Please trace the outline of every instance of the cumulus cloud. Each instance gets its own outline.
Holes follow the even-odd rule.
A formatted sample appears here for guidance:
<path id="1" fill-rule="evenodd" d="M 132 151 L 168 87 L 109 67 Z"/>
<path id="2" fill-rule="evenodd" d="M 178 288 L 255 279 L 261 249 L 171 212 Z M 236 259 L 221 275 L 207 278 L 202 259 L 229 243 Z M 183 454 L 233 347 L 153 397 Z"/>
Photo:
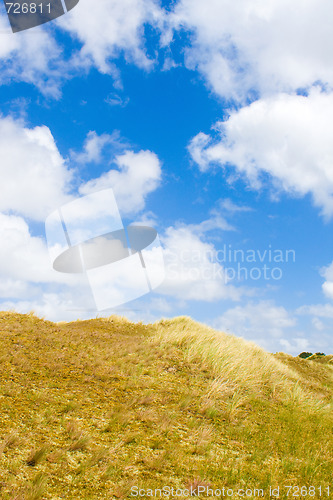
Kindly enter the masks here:
<path id="1" fill-rule="evenodd" d="M 165 46 L 172 46 L 172 35 L 185 30 L 190 36 L 185 38 L 190 42 L 180 48 L 185 54 L 185 65 L 200 72 L 214 92 L 223 97 L 244 103 L 247 97 L 266 96 L 278 92 L 292 92 L 301 88 L 308 88 L 318 82 L 327 87 L 333 86 L 333 72 L 331 48 L 333 40 L 331 27 L 333 15 L 330 0 L 295 0 L 292 5 L 286 0 L 263 0 L 231 2 L 227 0 L 206 0 L 204 8 L 199 0 L 180 0 L 166 12 L 157 0 L 81 0 L 72 11 L 56 20 L 53 24 L 68 33 L 79 45 L 74 44 L 68 59 L 62 54 L 61 48 L 48 25 L 18 34 L 3 33 L 0 51 L 1 77 L 2 83 L 11 79 L 25 81 L 37 85 L 41 91 L 59 97 L 60 82 L 74 74 L 96 67 L 102 74 L 111 74 L 121 88 L 121 78 L 115 62 L 119 56 L 124 56 L 125 60 L 145 70 L 150 70 L 156 63 L 158 51 L 163 52 Z M 160 47 L 154 39 L 154 50 L 147 49 L 147 26 L 160 35 Z M 0 18 L 0 30 L 5 31 L 10 27 L 7 18 L 3 13 Z M 170 69 L 176 65 L 173 59 L 167 56 L 162 70 Z"/>
<path id="2" fill-rule="evenodd" d="M 322 289 L 325 296 L 331 299 L 333 299 L 333 261 L 329 266 L 323 267 L 320 271 L 321 276 L 325 278 L 325 281 L 322 286 Z"/>
<path id="3" fill-rule="evenodd" d="M 111 136 L 107 134 L 103 134 L 99 136 L 95 131 L 90 131 L 88 134 L 84 144 L 83 151 L 79 153 L 73 153 L 72 157 L 76 162 L 82 163 L 99 162 L 101 159 L 102 151 L 106 144 L 110 142 Z"/>
<path id="4" fill-rule="evenodd" d="M 231 2 L 227 0 L 206 0 L 204 7 L 200 0 L 179 0 L 169 20 L 170 24 L 176 30 L 183 29 L 192 31 L 191 42 L 186 51 L 186 65 L 190 68 L 199 70 L 213 90 L 222 97 L 242 101 L 256 92 L 265 95 L 276 92 L 289 92 L 299 88 L 309 87 L 318 81 L 331 86 L 333 82 L 332 54 L 330 48 L 333 42 L 333 34 L 331 28 L 333 13 L 330 0 L 295 0 L 292 4 L 287 0 L 264 0 Z M 165 43 L 170 43 L 170 34 L 164 32 Z"/>
<path id="5" fill-rule="evenodd" d="M 94 304 L 85 277 L 78 275 L 69 275 L 55 272 L 52 268 L 45 240 L 31 235 L 28 224 L 20 217 L 0 214 L 0 238 L 4 243 L 0 249 L 0 275 L 1 279 L 0 298 L 4 299 L 1 304 L 1 309 L 14 309 L 20 312 L 34 310 L 40 315 L 52 320 L 83 318 L 89 317 L 94 311 Z M 222 299 L 238 300 L 243 291 L 225 283 L 223 269 L 219 264 L 212 263 L 209 256 L 215 251 L 212 245 L 204 242 L 204 229 L 200 237 L 194 227 L 183 226 L 178 228 L 168 228 L 163 238 L 163 243 L 165 248 L 164 255 L 166 262 L 166 281 L 157 289 L 158 293 L 175 300 L 185 301 L 216 301 Z M 163 305 L 163 312 L 171 312 L 170 306 L 162 297 L 156 298 L 158 305 Z M 111 280 L 108 284 L 108 293 L 118 293 L 118 285 Z M 215 221 L 218 227 L 220 221 Z"/>
<path id="6" fill-rule="evenodd" d="M 7 215 L 0 213 L 0 276 L 2 283 L 7 280 L 13 290 L 26 287 L 29 284 L 61 283 L 68 285 L 74 285 L 78 283 L 75 277 L 66 274 L 58 273 L 53 270 L 45 239 L 40 236 L 32 236 L 28 223 L 21 217 L 12 215 Z"/>
<path id="7" fill-rule="evenodd" d="M 207 242 L 204 233 L 215 225 L 215 229 L 228 229 L 217 220 L 213 218 L 198 225 L 180 225 L 176 227 L 169 227 L 161 237 L 164 248 L 164 255 L 166 267 L 166 279 L 158 291 L 185 301 L 189 300 L 213 302 L 223 299 L 239 300 L 244 291 L 229 284 L 223 268 L 218 262 L 214 262 L 215 248 L 211 243 Z"/>
<path id="8" fill-rule="evenodd" d="M 27 223 L 20 217 L 0 214 L 0 237 L 5 242 L 0 249 L 0 275 L 2 284 L 6 284 L 6 291 L 0 287 L 0 298 L 8 299 L 0 305 L 4 308 L 14 308 L 19 311 L 26 312 L 32 309 L 50 319 L 72 318 L 77 314 L 90 314 L 94 309 L 90 286 L 94 287 L 94 296 L 102 286 L 106 287 L 108 296 L 113 296 L 119 294 L 119 284 L 113 278 L 101 283 L 97 280 L 89 285 L 86 276 L 57 273 L 52 268 L 45 241 L 41 238 L 32 236 Z M 198 301 L 215 302 L 222 299 L 238 300 L 246 291 L 226 283 L 223 267 L 211 259 L 215 254 L 213 245 L 206 242 L 206 234 L 215 223 L 216 230 L 222 228 L 220 220 L 213 217 L 209 224 L 202 223 L 198 233 L 197 225 L 169 227 L 161 239 L 164 247 L 165 272 L 166 278 L 156 291 L 163 296 L 182 303 L 189 301 Z M 121 283 L 130 283 L 133 290 L 141 284 L 139 278 L 130 267 L 122 267 Z M 160 297 L 161 303 L 165 305 L 167 301 Z"/>
<path id="9" fill-rule="evenodd" d="M 238 213 L 249 212 L 253 211 L 253 208 L 243 205 L 239 205 L 235 203 L 230 199 L 228 198 L 224 198 L 226 199 L 221 199 L 219 203 L 221 209 L 228 213 L 233 214 Z"/>
<path id="10" fill-rule="evenodd" d="M 1 36 L 0 55 L 0 84 L 6 84 L 12 81 L 22 81 L 37 86 L 42 94 L 56 98 L 60 97 L 59 83 L 69 75 L 68 69 L 62 55 L 62 51 L 54 38 L 47 30 L 38 27 L 33 29 L 33 31 L 25 31 L 14 34 L 10 31 L 8 19 L 4 14 L 0 15 L 0 32 Z"/>
<path id="11" fill-rule="evenodd" d="M 309 315 L 322 318 L 333 319 L 333 305 L 329 303 L 325 303 L 327 304 L 305 305 L 304 305 L 300 307 L 296 310 L 296 313 L 300 315 Z"/>
<path id="12" fill-rule="evenodd" d="M 87 71 L 93 66 L 102 73 L 111 75 L 116 82 L 116 86 L 121 87 L 121 77 L 114 60 L 123 55 L 127 61 L 147 71 L 155 65 L 154 58 L 149 57 L 145 45 L 145 26 L 149 25 L 154 29 L 162 29 L 165 13 L 155 0 L 81 0 L 79 4 L 70 12 L 54 21 L 52 25 L 65 31 L 80 44 L 79 50 L 73 45 L 66 56 L 60 41 L 56 39 L 50 24 L 13 34 L 6 15 L 3 10 L 0 14 L 1 45 L 0 50 L 0 85 L 15 81 L 23 81 L 37 86 L 41 93 L 50 97 L 61 98 L 61 86 L 64 80 Z"/>
<path id="13" fill-rule="evenodd" d="M 71 158 L 78 163 L 100 163 L 104 158 L 106 149 L 112 150 L 110 154 L 114 153 L 115 150 L 122 150 L 129 145 L 122 140 L 119 131 L 115 130 L 111 135 L 106 133 L 99 135 L 93 130 L 88 133 L 81 152 L 71 152 Z M 106 161 L 109 162 L 110 158 Z"/>
<path id="14" fill-rule="evenodd" d="M 1 154 L 0 171 L 1 181 L 0 212 L 13 212 L 38 221 L 44 221 L 46 214 L 70 199 L 68 192 L 69 186 L 72 178 L 72 174 L 58 150 L 51 132 L 47 126 L 28 127 L 21 121 L 9 117 L 0 117 L 0 148 Z"/>
<path id="15" fill-rule="evenodd" d="M 50 273 L 45 272 L 50 269 L 50 262 L 45 244 L 40 237 L 33 237 L 30 233 L 28 225 L 22 217 L 0 214 L 0 237 L 1 241 L 0 252 L 0 270 L 1 278 L 9 280 L 13 283 L 28 281 L 37 282 L 44 282 L 50 278 Z"/>
<path id="16" fill-rule="evenodd" d="M 257 303 L 251 302 L 245 305 L 240 305 L 233 308 L 229 309 L 221 316 L 214 321 L 214 326 L 219 329 L 236 335 L 255 342 L 260 345 L 269 350 L 273 348 L 279 350 L 279 346 L 287 347 L 286 342 L 289 342 L 288 349 L 291 350 L 293 346 L 287 338 L 288 329 L 294 327 L 297 322 L 284 307 L 275 305 L 272 301 L 261 301 Z M 296 343 L 296 350 L 299 350 L 299 345 L 304 343 L 305 339 L 300 337 L 292 340 Z"/>
<path id="17" fill-rule="evenodd" d="M 193 159 L 203 172 L 216 163 L 224 168 L 233 166 L 238 174 L 244 177 L 253 188 L 258 189 L 263 185 L 263 176 L 268 174 L 276 188 L 297 196 L 311 195 L 316 206 L 320 207 L 323 214 L 330 218 L 333 214 L 333 145 L 331 134 L 333 123 L 333 94 L 328 94 L 315 89 L 307 96 L 282 94 L 257 101 L 248 106 L 232 112 L 226 121 L 216 123 L 217 138 L 201 133 L 190 142 L 189 149 Z"/>
<path id="18" fill-rule="evenodd" d="M 129 102 L 129 98 L 127 97 L 123 98 L 119 95 L 116 93 L 112 93 L 107 96 L 108 97 L 104 100 L 108 105 L 113 106 L 117 106 L 122 107 L 120 108 L 126 107 Z"/>
<path id="19" fill-rule="evenodd" d="M 43 222 L 47 214 L 74 198 L 71 188 L 74 171 L 69 169 L 67 162 L 60 154 L 50 129 L 44 125 L 30 128 L 21 120 L 15 120 L 9 116 L 0 118 L 0 145 L 1 155 L 0 172 L 2 183 L 0 201 L 0 211 L 6 213 L 13 213 L 24 217 Z M 160 185 L 162 173 L 160 162 L 156 154 L 150 151 L 140 151 L 136 153 L 128 150 L 124 153 L 107 159 L 108 164 L 113 160 L 115 168 L 83 184 L 78 188 L 81 195 L 108 188 L 112 188 L 115 192 L 120 209 L 124 215 L 142 210 L 145 205 L 146 197 Z M 127 144 L 120 142 L 119 133 L 98 135 L 93 131 L 89 133 L 81 153 L 73 153 L 72 157 L 78 164 L 88 162 L 100 162 L 103 156 L 103 149 L 106 145 L 114 149 L 122 149 Z"/>
<path id="20" fill-rule="evenodd" d="M 123 54 L 127 61 L 135 64 L 144 69 L 150 69 L 154 63 L 147 55 L 145 47 L 145 40 L 144 25 L 149 24 L 154 27 L 160 26 L 163 18 L 163 11 L 155 0 L 107 0 L 81 0 L 77 7 L 57 21 L 60 27 L 66 30 L 81 42 L 82 46 L 77 57 L 73 62 L 80 66 L 86 67 L 95 66 L 101 72 L 118 78 L 118 74 L 112 60 Z"/>
<path id="21" fill-rule="evenodd" d="M 190 231 L 199 236 L 201 236 L 208 232 L 213 231 L 220 230 L 229 231 L 233 231 L 236 229 L 221 215 L 220 210 L 214 209 L 210 211 L 210 217 L 207 219 L 197 224 L 190 224 L 186 226 Z"/>
<path id="22" fill-rule="evenodd" d="M 322 304 L 316 304 L 304 305 L 297 308 L 295 312 L 300 319 L 309 319 L 311 324 L 308 328 L 309 333 L 307 337 L 309 341 L 308 347 L 311 352 L 324 352 L 328 354 L 332 353 L 333 345 L 332 333 L 333 323 L 333 305 L 330 303 L 326 303 Z"/>
<path id="23" fill-rule="evenodd" d="M 147 195 L 157 189 L 160 184 L 162 174 L 160 162 L 156 154 L 150 151 L 140 151 L 136 153 L 132 151 L 127 151 L 123 154 L 117 155 L 113 161 L 117 169 L 112 169 L 101 175 L 101 177 L 89 181 L 80 187 L 80 195 L 88 194 L 100 190 L 108 188 L 113 188 L 120 211 L 125 215 L 138 212 L 144 208 L 145 202 Z"/>
<path id="24" fill-rule="evenodd" d="M 45 239 L 40 236 L 33 236 L 26 221 L 22 217 L 0 214 L 0 297 L 1 301 L 0 306 L 1 310 L 14 310 L 24 313 L 34 310 L 39 314 L 52 320 L 69 319 L 77 319 L 79 309 L 82 314 L 91 315 L 90 297 L 84 291 L 85 278 L 80 275 L 72 275 L 56 272 L 52 267 Z"/>
<path id="25" fill-rule="evenodd" d="M 325 329 L 325 325 L 324 324 L 319 318 L 315 317 L 313 317 L 311 321 L 312 323 L 312 324 L 317 331 L 323 331 Z"/>
<path id="26" fill-rule="evenodd" d="M 309 349 L 310 343 L 309 339 L 304 337 L 302 338 L 293 338 L 289 340 L 287 339 L 281 339 L 280 342 L 281 346 L 288 352 L 290 353 L 294 353 L 296 355 L 300 353 Z"/>
<path id="27" fill-rule="evenodd" d="M 52 319 L 63 317 L 74 319 L 70 314 L 91 314 L 95 307 L 86 275 L 58 273 L 53 268 L 44 236 L 34 236 L 29 225 L 31 221 L 44 222 L 48 215 L 76 197 L 72 187 L 73 173 L 60 153 L 50 130 L 45 126 L 30 127 L 22 120 L 16 120 L 9 116 L 0 118 L 0 147 L 1 153 L 0 172 L 2 183 L 0 201 L 0 298 L 4 299 L 1 308 L 14 308 L 23 312 L 33 309 Z M 118 196 L 118 203 L 122 214 L 144 209 L 147 195 L 159 186 L 161 175 L 161 167 L 158 157 L 150 151 L 126 152 L 115 157 L 115 169 L 81 186 L 79 190 L 81 195 L 111 187 Z M 88 136 L 82 152 L 77 154 L 77 163 L 88 161 L 98 163 L 103 155 L 105 146 L 114 147 L 114 143 L 119 146 L 118 134 L 98 136 L 95 132 L 91 132 Z M 109 288 L 117 289 L 116 283 L 110 283 Z"/>
<path id="28" fill-rule="evenodd" d="M 79 307 L 75 302 L 73 304 L 73 293 L 63 292 L 51 293 L 45 293 L 41 292 L 38 297 L 31 297 L 28 299 L 14 300 L 7 300 L 1 303 L 0 304 L 1 311 L 10 310 L 23 314 L 33 311 L 40 317 L 42 317 L 50 321 L 72 321 L 89 319 L 92 317 L 96 317 L 96 311 L 92 310 L 93 309 Z M 80 294 L 80 288 L 76 291 Z"/>
<path id="29" fill-rule="evenodd" d="M 58 273 L 52 268 L 52 264 L 45 241 L 42 237 L 36 237 L 31 234 L 27 223 L 20 217 L 0 214 L 0 238 L 3 243 L 0 247 L 0 300 L 3 299 L 0 305 L 1 309 L 14 309 L 19 312 L 27 312 L 33 309 L 39 314 L 52 320 L 75 319 L 79 316 L 85 318 L 96 314 L 96 308 L 103 309 L 123 304 L 150 291 L 138 255 L 134 263 L 133 257 L 129 265 L 123 259 L 120 266 L 104 267 L 100 273 L 99 268 L 95 268 L 97 276 L 92 269 L 85 274 Z M 149 252 L 144 251 L 143 256 L 150 272 L 152 267 L 154 275 L 150 276 L 156 279 L 157 272 L 163 273 L 153 249 Z"/>

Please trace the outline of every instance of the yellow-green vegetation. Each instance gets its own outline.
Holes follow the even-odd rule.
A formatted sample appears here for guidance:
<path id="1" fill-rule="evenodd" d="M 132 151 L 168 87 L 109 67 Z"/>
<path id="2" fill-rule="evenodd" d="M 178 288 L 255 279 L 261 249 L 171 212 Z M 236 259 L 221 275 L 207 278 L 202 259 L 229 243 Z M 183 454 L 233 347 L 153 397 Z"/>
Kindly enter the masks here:
<path id="1" fill-rule="evenodd" d="M 131 498 L 131 488 L 158 489 L 164 486 L 183 489 L 203 485 L 216 489 L 230 488 L 235 491 L 233 498 L 240 498 L 236 491 L 241 488 L 264 489 L 264 498 L 269 498 L 269 487 L 289 485 L 322 488 L 322 497 L 317 493 L 306 498 L 330 498 L 333 493 L 332 475 L 333 465 L 333 356 L 314 356 L 309 359 L 296 358 L 282 353 L 273 355 L 246 341 L 211 329 L 184 317 L 148 325 L 132 323 L 123 318 L 114 317 L 67 323 L 54 323 L 37 318 L 34 314 L 24 315 L 5 312 L 0 314 L 0 499 L 5 500 L 65 499 L 69 500 Z M 279 498 L 291 498 L 282 488 Z M 330 497 L 324 491 L 329 485 L 331 489 Z"/>

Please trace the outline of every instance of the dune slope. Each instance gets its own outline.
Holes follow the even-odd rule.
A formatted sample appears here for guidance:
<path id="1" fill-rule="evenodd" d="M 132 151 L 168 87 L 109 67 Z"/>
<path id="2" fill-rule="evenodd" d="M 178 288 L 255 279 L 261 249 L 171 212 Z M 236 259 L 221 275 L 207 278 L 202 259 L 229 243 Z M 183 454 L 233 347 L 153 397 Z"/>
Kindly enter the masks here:
<path id="1" fill-rule="evenodd" d="M 328 498 L 325 488 L 333 486 L 331 482 L 333 433 L 333 357 L 309 360 L 297 358 L 281 353 L 273 355 L 244 340 L 211 329 L 184 317 L 161 321 L 151 325 L 135 324 L 119 317 L 62 323 L 52 323 L 38 318 L 33 314 L 25 315 L 6 312 L 0 314 L 0 499 L 94 499 L 131 498 L 136 486 L 146 490 L 167 487 L 197 490 L 198 486 L 233 489 L 235 498 L 240 498 L 236 492 L 244 488 L 263 490 L 264 498 L 268 498 L 269 487 L 280 487 L 280 498 L 289 498 L 285 485 L 322 488 L 322 498 Z"/>

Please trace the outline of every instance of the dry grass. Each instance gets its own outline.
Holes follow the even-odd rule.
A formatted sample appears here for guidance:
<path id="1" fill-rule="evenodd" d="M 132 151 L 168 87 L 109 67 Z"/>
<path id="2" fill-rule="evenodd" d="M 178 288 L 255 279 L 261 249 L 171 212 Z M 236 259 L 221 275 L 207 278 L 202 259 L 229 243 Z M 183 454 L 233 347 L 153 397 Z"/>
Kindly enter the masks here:
<path id="1" fill-rule="evenodd" d="M 161 321 L 152 325 L 134 324 L 123 318 L 114 317 L 57 324 L 38 319 L 34 314 L 23 315 L 0 312 L 0 498 L 4 500 L 63 499 L 67 500 L 129 498 L 132 485 L 148 488 L 199 486 L 265 488 L 281 484 L 328 486 L 331 480 L 332 461 L 332 406 L 333 372 L 332 357 L 304 360 L 283 354 L 273 355 L 250 343 L 208 328 L 187 318 Z"/>
<path id="2" fill-rule="evenodd" d="M 187 317 L 180 317 L 172 320 L 163 320 L 153 325 L 156 330 L 155 338 L 163 344 L 173 344 L 185 348 L 187 359 L 191 361 L 196 360 L 207 367 L 218 379 L 214 381 L 214 387 L 219 391 L 219 383 L 223 390 L 230 390 L 234 393 L 235 387 L 245 389 L 255 393 L 269 391 L 283 393 L 290 385 L 289 381 L 298 379 L 295 372 L 270 354 L 255 344 L 225 333 L 217 331 L 194 321 Z"/>

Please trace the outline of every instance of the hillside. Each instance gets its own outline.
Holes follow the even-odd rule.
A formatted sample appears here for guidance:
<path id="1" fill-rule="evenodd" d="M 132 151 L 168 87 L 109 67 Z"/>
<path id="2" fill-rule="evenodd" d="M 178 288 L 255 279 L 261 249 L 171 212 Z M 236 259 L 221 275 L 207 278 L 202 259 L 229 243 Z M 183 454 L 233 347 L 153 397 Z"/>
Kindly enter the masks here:
<path id="1" fill-rule="evenodd" d="M 333 442 L 333 356 L 312 360 L 296 358 L 282 353 L 273 355 L 241 339 L 215 331 L 184 317 L 161 321 L 151 325 L 135 324 L 118 317 L 68 323 L 52 323 L 33 316 L 5 312 L 0 314 L 0 354 L 1 358 L 0 413 L 0 498 L 4 500 L 63 499 L 69 500 L 92 499 L 131 498 L 131 488 L 156 489 L 166 486 L 197 491 L 198 486 L 234 490 L 233 498 L 242 498 L 236 491 L 263 489 L 264 498 L 269 498 L 269 487 L 280 487 L 280 498 L 290 498 L 284 485 L 310 487 L 307 498 L 332 498 Z"/>

